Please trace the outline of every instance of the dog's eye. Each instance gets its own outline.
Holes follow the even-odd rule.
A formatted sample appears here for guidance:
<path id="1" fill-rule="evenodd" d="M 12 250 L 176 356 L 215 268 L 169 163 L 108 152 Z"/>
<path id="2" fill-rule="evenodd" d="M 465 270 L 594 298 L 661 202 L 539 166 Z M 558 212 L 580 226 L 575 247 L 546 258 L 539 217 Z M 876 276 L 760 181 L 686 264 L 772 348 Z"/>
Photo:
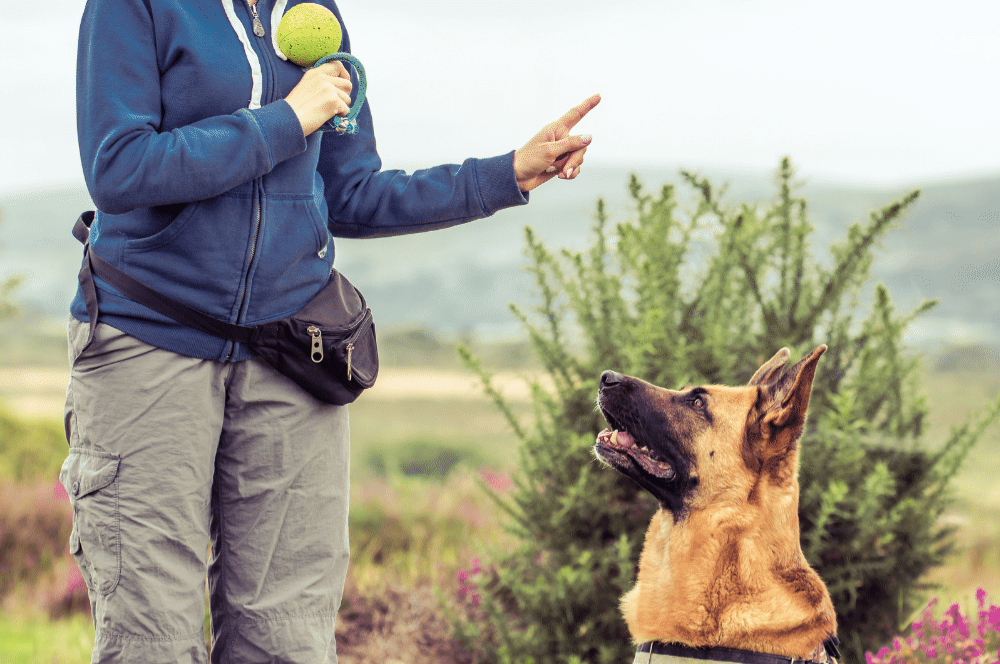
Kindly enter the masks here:
<path id="1" fill-rule="evenodd" d="M 696 408 L 700 409 L 704 408 L 704 400 L 700 397 L 695 397 L 692 401 L 692 405 Z"/>

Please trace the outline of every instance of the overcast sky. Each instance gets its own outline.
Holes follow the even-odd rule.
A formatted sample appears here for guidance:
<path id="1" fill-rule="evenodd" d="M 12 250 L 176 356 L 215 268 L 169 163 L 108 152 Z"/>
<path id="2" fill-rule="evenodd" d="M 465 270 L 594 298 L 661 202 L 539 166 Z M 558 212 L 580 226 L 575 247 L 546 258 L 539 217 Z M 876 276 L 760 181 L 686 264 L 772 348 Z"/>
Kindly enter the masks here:
<path id="1" fill-rule="evenodd" d="M 995 0 L 821 0 L 618 0 L 614 3 L 583 0 L 512 2 L 465 0 L 342 0 L 340 4 L 357 57 L 366 65 L 380 151 L 387 167 L 410 167 L 502 153 L 521 145 L 543 125 L 595 91 L 605 100 L 577 130 L 595 135 L 587 163 L 630 166 L 658 164 L 696 168 L 771 169 L 788 153 L 808 178 L 877 185 L 1000 172 L 1000 3 Z M 4 37 L 0 42 L 0 195 L 25 188 L 82 182 L 75 136 L 74 87 L 77 30 L 84 0 L 4 1 Z"/>

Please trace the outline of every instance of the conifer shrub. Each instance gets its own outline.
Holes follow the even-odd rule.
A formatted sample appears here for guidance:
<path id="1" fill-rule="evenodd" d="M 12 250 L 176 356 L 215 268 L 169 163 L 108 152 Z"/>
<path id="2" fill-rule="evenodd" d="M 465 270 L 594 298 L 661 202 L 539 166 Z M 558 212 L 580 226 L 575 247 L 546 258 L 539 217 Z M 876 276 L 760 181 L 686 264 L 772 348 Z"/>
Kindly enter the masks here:
<path id="1" fill-rule="evenodd" d="M 744 385 L 757 367 L 785 345 L 799 358 L 820 343 L 829 344 L 815 379 L 807 428 L 802 438 L 800 520 L 803 551 L 827 584 L 836 606 L 845 659 L 858 661 L 892 637 L 925 596 L 919 579 L 951 552 L 953 534 L 940 518 L 950 501 L 948 486 L 983 429 L 1000 416 L 1000 402 L 943 441 L 924 441 L 927 406 L 919 386 L 919 358 L 905 349 L 901 336 L 908 324 L 935 304 L 927 301 L 912 311 L 897 311 L 885 286 L 869 284 L 874 248 L 918 198 L 916 190 L 850 226 L 844 239 L 825 250 L 811 245 L 813 231 L 807 202 L 798 196 L 792 167 L 786 158 L 776 172 L 776 193 L 770 204 L 730 203 L 704 178 L 682 171 L 682 189 L 669 185 L 649 194 L 634 176 L 629 185 L 635 215 L 612 227 L 603 201 L 598 202 L 592 245 L 586 251 L 551 251 L 527 228 L 528 267 L 536 282 L 537 300 L 529 309 L 513 304 L 554 387 L 533 386 L 534 419 L 527 424 L 520 422 L 478 359 L 460 349 L 520 441 L 520 462 L 513 492 L 496 498 L 519 545 L 501 553 L 476 576 L 481 602 L 455 621 L 456 633 L 485 663 L 630 662 L 635 649 L 618 609 L 619 597 L 633 585 L 638 557 L 655 502 L 628 479 L 595 463 L 591 449 L 604 421 L 594 406 L 600 372 L 609 368 L 671 388 L 700 384 Z"/>

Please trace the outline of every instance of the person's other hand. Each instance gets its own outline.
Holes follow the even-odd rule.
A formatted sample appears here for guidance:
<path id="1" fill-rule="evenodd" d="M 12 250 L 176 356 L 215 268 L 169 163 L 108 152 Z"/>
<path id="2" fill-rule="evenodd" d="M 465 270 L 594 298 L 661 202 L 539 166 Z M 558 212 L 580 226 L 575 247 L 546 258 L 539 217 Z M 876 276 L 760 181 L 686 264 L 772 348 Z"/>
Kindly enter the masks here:
<path id="1" fill-rule="evenodd" d="M 305 135 L 310 135 L 331 118 L 335 116 L 345 116 L 350 112 L 352 85 L 350 75 L 340 61 L 331 61 L 318 67 L 307 70 L 300 81 L 285 98 L 299 119 Z"/>
<path id="2" fill-rule="evenodd" d="M 592 96 L 568 112 L 558 120 L 547 125 L 526 144 L 514 153 L 514 171 L 521 192 L 528 192 L 553 178 L 573 179 L 579 174 L 584 155 L 591 140 L 590 135 L 570 136 L 569 133 L 577 123 L 591 111 L 601 100 L 600 94 Z"/>

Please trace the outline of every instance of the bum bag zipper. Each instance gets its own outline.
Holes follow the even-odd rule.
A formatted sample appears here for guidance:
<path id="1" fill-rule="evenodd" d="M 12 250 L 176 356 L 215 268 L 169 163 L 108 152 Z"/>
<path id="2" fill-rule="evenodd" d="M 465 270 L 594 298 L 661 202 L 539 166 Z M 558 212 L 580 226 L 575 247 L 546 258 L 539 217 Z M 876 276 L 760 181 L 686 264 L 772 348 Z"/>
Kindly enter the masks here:
<path id="1" fill-rule="evenodd" d="M 358 324 L 357 328 L 346 341 L 346 347 L 347 357 L 346 361 L 347 377 L 348 381 L 352 380 L 352 356 L 354 348 L 354 344 L 368 325 L 373 317 L 370 309 L 366 309 L 362 319 Z M 322 341 L 322 331 L 318 326 L 312 325 L 305 330 L 311 335 L 311 360 L 315 363 L 322 363 L 324 356 Z"/>

